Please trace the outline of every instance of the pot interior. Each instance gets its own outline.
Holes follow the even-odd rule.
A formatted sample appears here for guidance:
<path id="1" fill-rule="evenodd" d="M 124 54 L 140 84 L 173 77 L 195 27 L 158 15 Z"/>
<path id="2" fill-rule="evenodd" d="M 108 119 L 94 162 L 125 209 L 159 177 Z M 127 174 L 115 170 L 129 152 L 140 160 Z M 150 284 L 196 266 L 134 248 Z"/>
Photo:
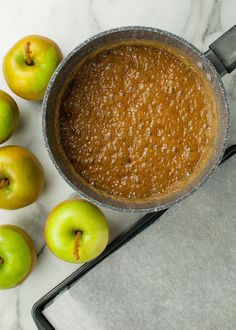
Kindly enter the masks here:
<path id="1" fill-rule="evenodd" d="M 151 28 L 137 27 L 128 27 L 107 31 L 89 39 L 79 46 L 68 55 L 59 66 L 52 78 L 46 92 L 43 104 L 43 127 L 46 144 L 50 155 L 57 169 L 63 177 L 79 195 L 86 198 L 99 205 L 109 207 L 116 210 L 121 210 L 135 212 L 147 212 L 154 211 L 166 208 L 187 196 L 200 187 L 200 186 L 212 172 L 215 167 L 219 164 L 225 150 L 229 124 L 229 113 L 224 90 L 220 79 L 215 69 L 196 48 L 191 45 L 184 40 L 169 33 Z M 108 48 L 117 43 L 140 41 L 157 42 L 170 47 L 182 55 L 187 57 L 200 68 L 206 77 L 210 82 L 211 88 L 217 105 L 218 125 L 217 133 L 215 137 L 211 155 L 208 159 L 204 167 L 183 189 L 175 191 L 170 195 L 161 197 L 157 199 L 141 200 L 137 201 L 126 199 L 119 199 L 102 193 L 88 185 L 76 172 L 66 156 L 61 146 L 58 130 L 58 123 L 59 109 L 61 98 L 67 84 L 73 76 L 75 70 L 81 62 L 85 60 L 89 55 L 104 48 Z"/>

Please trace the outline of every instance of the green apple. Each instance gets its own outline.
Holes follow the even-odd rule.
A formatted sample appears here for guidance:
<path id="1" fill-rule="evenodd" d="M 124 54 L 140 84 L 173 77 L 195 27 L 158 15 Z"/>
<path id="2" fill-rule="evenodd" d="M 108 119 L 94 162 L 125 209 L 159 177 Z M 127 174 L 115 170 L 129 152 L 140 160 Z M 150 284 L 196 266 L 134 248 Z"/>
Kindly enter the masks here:
<path id="1" fill-rule="evenodd" d="M 54 208 L 49 215 L 46 223 L 45 232 L 45 238 L 49 248 L 57 257 L 69 262 L 76 263 L 85 262 L 95 258 L 104 250 L 107 245 L 109 237 L 109 228 L 105 217 L 101 211 L 94 205 L 84 200 L 73 199 L 71 200 L 66 200 Z"/>
<path id="2" fill-rule="evenodd" d="M 49 81 L 56 68 L 62 59 L 62 54 L 60 49 L 54 41 L 45 37 L 37 35 L 30 35 L 18 41 L 8 52 L 5 56 L 3 62 L 3 73 L 8 84 L 11 90 L 20 97 L 30 100 L 41 100 L 43 97 Z"/>
<path id="3" fill-rule="evenodd" d="M 18 123 L 19 117 L 19 111 L 18 107 L 16 103 L 11 96 L 4 92 L 4 91 L 0 90 L 0 144 L 6 141 L 12 135 L 16 128 Z"/>
<path id="4" fill-rule="evenodd" d="M 0 228 L 0 289 L 8 289 L 16 286 L 22 282 L 31 272 L 36 262 L 36 255 L 33 242 L 27 233 L 22 229 L 16 226 L 10 225 L 1 225 Z"/>
<path id="5" fill-rule="evenodd" d="M 0 148 L 0 208 L 5 209 L 15 209 L 27 206 L 36 200 L 42 191 L 44 184 L 44 174 L 43 169 L 37 158 L 29 151 L 19 146 L 7 146 Z"/>

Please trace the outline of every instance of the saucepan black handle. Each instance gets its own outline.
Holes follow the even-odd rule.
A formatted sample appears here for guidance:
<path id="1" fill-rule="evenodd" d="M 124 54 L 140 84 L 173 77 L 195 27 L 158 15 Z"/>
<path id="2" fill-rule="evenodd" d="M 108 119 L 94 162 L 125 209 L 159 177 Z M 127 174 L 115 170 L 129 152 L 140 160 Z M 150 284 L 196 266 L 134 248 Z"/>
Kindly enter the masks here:
<path id="1" fill-rule="evenodd" d="M 236 67 L 236 25 L 233 26 L 233 27 L 226 32 L 216 40 L 209 46 L 209 50 L 205 53 L 205 55 L 213 64 L 216 68 L 220 75 L 223 76 L 224 74 L 232 72 Z"/>

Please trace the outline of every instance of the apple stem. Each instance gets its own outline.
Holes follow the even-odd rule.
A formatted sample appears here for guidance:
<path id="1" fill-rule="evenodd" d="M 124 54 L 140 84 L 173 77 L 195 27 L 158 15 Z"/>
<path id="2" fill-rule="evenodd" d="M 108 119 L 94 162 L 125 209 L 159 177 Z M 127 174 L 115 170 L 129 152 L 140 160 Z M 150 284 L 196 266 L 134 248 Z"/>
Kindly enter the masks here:
<path id="1" fill-rule="evenodd" d="M 4 179 L 0 179 L 0 189 L 4 188 L 5 186 L 9 185 L 10 182 L 9 181 L 7 178 L 2 178 Z"/>
<path id="2" fill-rule="evenodd" d="M 4 260 L 1 256 L 0 259 L 0 265 L 4 263 Z"/>
<path id="3" fill-rule="evenodd" d="M 80 259 L 79 252 L 79 243 L 81 236 L 82 232 L 81 231 L 77 231 L 76 236 L 74 243 L 74 245 L 73 256 L 74 256 L 76 260 L 79 260 Z"/>
<path id="4" fill-rule="evenodd" d="M 26 42 L 25 47 L 25 56 L 26 64 L 30 66 L 34 64 L 32 59 L 31 56 L 32 51 L 30 51 L 30 47 L 31 43 L 30 42 Z"/>

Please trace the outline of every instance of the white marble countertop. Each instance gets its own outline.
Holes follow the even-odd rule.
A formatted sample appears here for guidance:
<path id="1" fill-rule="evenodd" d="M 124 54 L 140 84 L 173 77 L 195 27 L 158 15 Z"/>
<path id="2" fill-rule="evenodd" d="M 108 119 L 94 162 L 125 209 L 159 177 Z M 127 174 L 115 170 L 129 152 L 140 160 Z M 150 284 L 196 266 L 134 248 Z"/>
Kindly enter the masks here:
<path id="1" fill-rule="evenodd" d="M 34 34 L 42 34 L 55 40 L 61 47 L 65 55 L 85 39 L 98 32 L 115 27 L 129 25 L 142 25 L 151 26 L 171 31 L 182 36 L 204 51 L 211 42 L 236 23 L 236 4 L 235 0 L 122 0 L 42 0 L 38 1 L 20 0 L 5 1 L 1 9 L 0 29 L 1 33 L 0 62 L 8 48 L 16 41 L 25 35 Z M 73 191 L 62 179 L 52 165 L 44 145 L 41 127 L 41 104 L 25 101 L 15 96 L 21 111 L 21 123 L 16 134 L 5 144 L 18 144 L 28 148 L 38 156 L 45 168 L 47 184 L 43 194 L 37 202 L 30 206 L 16 211 L 0 211 L 0 224 L 10 223 L 22 226 L 32 236 L 35 242 L 38 254 L 38 262 L 36 268 L 27 280 L 20 286 L 14 289 L 0 292 L 0 330 L 32 330 L 36 328 L 31 317 L 31 306 L 42 296 L 75 270 L 78 266 L 61 261 L 55 258 L 44 245 L 43 231 L 46 218 L 48 213 L 53 206 L 72 195 Z M 232 123 L 229 144 L 236 143 L 236 99 L 236 72 L 223 78 L 228 93 L 231 110 Z M 107 213 L 111 226 L 114 235 L 126 228 L 138 217 Z M 0 88 L 9 91 L 1 73 L 0 78 Z"/>

